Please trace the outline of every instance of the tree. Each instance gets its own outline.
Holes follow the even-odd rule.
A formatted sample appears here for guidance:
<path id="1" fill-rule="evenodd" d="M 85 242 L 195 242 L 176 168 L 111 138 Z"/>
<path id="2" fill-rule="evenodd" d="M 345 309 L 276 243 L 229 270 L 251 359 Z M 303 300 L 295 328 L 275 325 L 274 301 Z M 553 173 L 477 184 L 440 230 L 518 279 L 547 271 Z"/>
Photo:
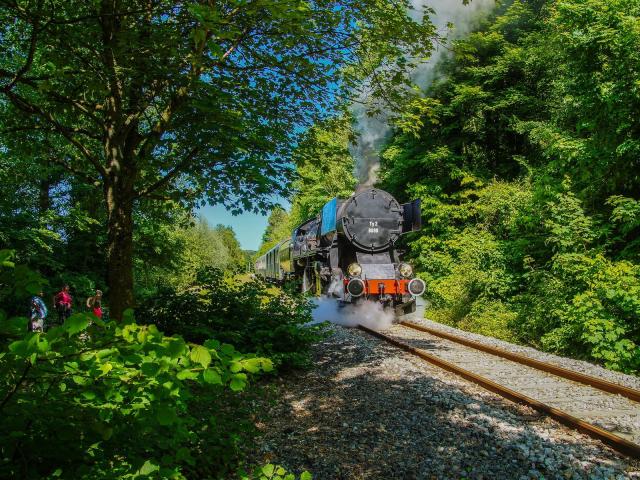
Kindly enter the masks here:
<path id="1" fill-rule="evenodd" d="M 294 224 L 298 224 L 318 214 L 324 204 L 333 198 L 346 198 L 353 193 L 357 183 L 354 173 L 354 159 L 349 150 L 354 138 L 354 134 L 352 130 L 352 118 L 348 115 L 342 115 L 317 124 L 306 133 L 293 155 L 297 170 L 297 177 L 293 185 L 295 193 L 292 203 L 291 220 Z"/>
<path id="2" fill-rule="evenodd" d="M 231 227 L 220 224 L 215 226 L 215 232 L 219 235 L 220 240 L 226 249 L 229 255 L 229 262 L 227 267 L 233 269 L 238 269 L 246 267 L 246 259 L 239 242 L 236 237 L 234 230 Z"/>
<path id="3" fill-rule="evenodd" d="M 75 0 L 1 0 L 0 37 L 6 52 L 0 63 L 0 106 L 3 136 L 21 137 L 23 144 L 38 138 L 52 139 L 52 145 L 63 144 L 49 159 L 77 180 L 87 183 L 104 197 L 107 220 L 107 264 L 111 311 L 115 319 L 133 302 L 133 206 L 142 199 L 175 199 L 192 206 L 198 202 L 223 203 L 233 210 L 270 208 L 273 196 L 287 189 L 290 167 L 287 160 L 295 132 L 328 111 L 363 77 L 375 94 L 404 81 L 402 74 L 415 59 L 425 59 L 432 47 L 433 28 L 427 17 L 419 24 L 408 13 L 409 1 L 361 0 L 279 2 L 267 0 L 193 1 L 105 0 L 90 2 Z"/>
<path id="4" fill-rule="evenodd" d="M 291 230 L 292 228 L 290 216 L 282 207 L 276 206 L 271 212 L 268 219 L 268 223 L 262 238 L 262 242 L 258 251 L 257 254 L 259 256 L 265 253 L 279 242 L 291 235 Z"/>

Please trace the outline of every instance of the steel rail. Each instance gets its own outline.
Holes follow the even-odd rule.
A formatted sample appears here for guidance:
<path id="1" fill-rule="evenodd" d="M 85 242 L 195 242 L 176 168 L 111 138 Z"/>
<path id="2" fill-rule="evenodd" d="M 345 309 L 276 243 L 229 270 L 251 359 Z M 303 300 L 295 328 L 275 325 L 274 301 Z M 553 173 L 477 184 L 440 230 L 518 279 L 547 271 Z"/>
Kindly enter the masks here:
<path id="1" fill-rule="evenodd" d="M 634 458 L 640 458 L 640 446 L 590 423 L 586 422 L 563 411 L 501 385 L 479 375 L 455 365 L 436 356 L 402 342 L 394 338 L 359 324 L 360 329 L 423 359 L 443 369 L 454 373 L 495 393 L 516 403 L 527 405 L 545 414 L 566 426 L 577 430 L 605 443 L 615 450 L 619 452 Z"/>
<path id="2" fill-rule="evenodd" d="M 511 352 L 503 349 L 460 337 L 432 328 L 406 321 L 399 322 L 406 327 L 421 331 L 463 345 L 497 356 L 570 380 L 587 385 L 609 393 L 618 394 L 637 402 L 640 402 L 640 391 L 589 375 L 577 372 L 545 362 L 533 359 L 524 355 Z"/>

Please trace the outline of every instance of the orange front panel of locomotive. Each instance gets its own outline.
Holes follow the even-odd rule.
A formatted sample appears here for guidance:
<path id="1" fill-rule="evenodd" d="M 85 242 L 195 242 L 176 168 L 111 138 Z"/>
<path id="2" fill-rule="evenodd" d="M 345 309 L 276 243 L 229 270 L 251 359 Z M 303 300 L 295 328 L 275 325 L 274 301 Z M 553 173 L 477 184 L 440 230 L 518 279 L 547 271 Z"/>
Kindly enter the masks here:
<path id="1" fill-rule="evenodd" d="M 409 279 L 373 279 L 369 280 L 363 280 L 365 287 L 365 291 L 366 295 L 392 294 L 390 295 L 400 294 L 404 295 L 409 293 L 408 287 Z M 346 278 L 344 281 L 345 289 L 348 282 Z"/>

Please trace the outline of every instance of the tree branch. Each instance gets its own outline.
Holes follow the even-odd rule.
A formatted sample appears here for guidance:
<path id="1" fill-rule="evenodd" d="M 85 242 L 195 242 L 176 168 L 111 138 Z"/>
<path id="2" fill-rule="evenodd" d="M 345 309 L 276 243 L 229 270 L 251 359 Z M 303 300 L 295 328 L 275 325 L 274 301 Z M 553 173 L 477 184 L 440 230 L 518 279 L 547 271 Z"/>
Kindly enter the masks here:
<path id="1" fill-rule="evenodd" d="M 6 396 L 0 404 L 0 412 L 4 407 L 18 390 L 24 381 L 32 365 L 28 360 L 20 378 L 13 388 Z"/>
<path id="2" fill-rule="evenodd" d="M 143 189 L 137 193 L 136 198 L 140 198 L 146 196 L 165 186 L 174 178 L 185 170 L 199 151 L 199 147 L 194 147 L 181 162 L 168 172 L 165 176 L 161 178 L 153 184 Z"/>
<path id="3" fill-rule="evenodd" d="M 12 89 L 18 82 L 30 69 L 33 63 L 33 61 L 37 43 L 37 38 L 38 30 L 35 24 L 32 27 L 32 32 L 30 42 L 29 50 L 25 64 L 17 71 L 14 77 L 7 85 L 2 88 L 2 91 L 6 93 Z"/>
<path id="4" fill-rule="evenodd" d="M 56 150 L 49 142 L 45 140 L 46 145 L 49 147 L 49 153 L 46 157 L 48 161 L 52 164 L 58 165 L 70 173 L 79 178 L 85 180 L 88 184 L 93 185 L 100 182 L 99 180 L 89 175 L 85 172 L 72 166 L 70 163 L 64 161 L 63 159 L 59 158 L 52 154 Z"/>
<path id="5" fill-rule="evenodd" d="M 56 120 L 50 112 L 47 112 L 37 106 L 32 104 L 22 97 L 10 91 L 6 94 L 15 106 L 27 113 L 38 115 L 49 123 L 74 146 L 78 149 L 87 160 L 94 166 L 101 176 L 106 177 L 107 173 L 105 169 L 100 163 L 82 143 L 74 137 L 72 128 L 67 127 Z"/>

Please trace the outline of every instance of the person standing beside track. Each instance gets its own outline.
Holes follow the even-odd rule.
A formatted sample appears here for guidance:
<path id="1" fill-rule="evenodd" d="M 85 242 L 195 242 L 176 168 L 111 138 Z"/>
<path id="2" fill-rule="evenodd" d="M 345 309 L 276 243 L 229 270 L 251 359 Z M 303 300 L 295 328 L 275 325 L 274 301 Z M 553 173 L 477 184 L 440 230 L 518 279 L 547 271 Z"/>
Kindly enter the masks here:
<path id="1" fill-rule="evenodd" d="M 31 308 L 30 319 L 28 329 L 30 331 L 44 332 L 45 320 L 47 316 L 48 312 L 47 308 L 43 300 L 44 293 L 39 291 L 38 295 L 33 296 L 31 300 Z"/>
<path id="2" fill-rule="evenodd" d="M 96 290 L 95 296 L 87 298 L 86 305 L 89 310 L 97 317 L 101 319 L 103 314 L 101 305 L 102 301 L 102 290 Z"/>
<path id="3" fill-rule="evenodd" d="M 58 321 L 61 326 L 68 317 L 72 314 L 72 304 L 73 300 L 70 294 L 70 288 L 68 284 L 63 286 L 61 291 L 55 295 L 54 300 L 54 305 L 58 313 Z"/>

